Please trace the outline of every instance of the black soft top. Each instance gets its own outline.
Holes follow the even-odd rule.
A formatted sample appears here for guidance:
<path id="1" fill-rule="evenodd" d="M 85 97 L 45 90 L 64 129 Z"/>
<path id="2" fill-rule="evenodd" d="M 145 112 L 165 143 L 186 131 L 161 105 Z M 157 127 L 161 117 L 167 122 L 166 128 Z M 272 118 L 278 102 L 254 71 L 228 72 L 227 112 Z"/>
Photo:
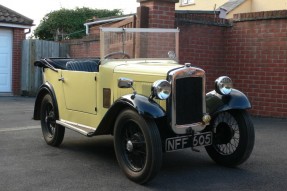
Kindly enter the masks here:
<path id="1" fill-rule="evenodd" d="M 44 58 L 35 62 L 34 65 L 40 67 L 55 69 L 61 69 L 66 70 L 70 68 L 67 68 L 67 63 L 71 63 L 75 62 L 80 63 L 94 62 L 98 64 L 100 63 L 100 58 L 97 57 L 97 58 L 62 58 Z"/>

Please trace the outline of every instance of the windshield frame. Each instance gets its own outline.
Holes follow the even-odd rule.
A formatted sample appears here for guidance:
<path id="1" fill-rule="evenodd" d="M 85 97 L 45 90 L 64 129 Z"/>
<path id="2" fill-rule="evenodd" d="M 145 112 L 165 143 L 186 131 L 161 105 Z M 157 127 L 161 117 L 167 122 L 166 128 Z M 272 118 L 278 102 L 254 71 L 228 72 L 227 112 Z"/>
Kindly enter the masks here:
<path id="1" fill-rule="evenodd" d="M 179 34 L 180 30 L 178 28 L 174 29 L 158 28 L 113 28 L 101 27 L 100 30 L 100 57 L 102 61 L 106 60 L 105 57 L 105 45 L 104 36 L 105 32 L 112 32 L 119 33 L 121 32 L 126 33 L 124 32 L 131 33 L 174 33 L 175 35 L 175 39 L 174 37 L 175 43 L 175 56 L 174 60 L 178 60 L 179 52 Z M 133 59 L 165 59 L 172 59 L 167 57 L 165 58 L 130 58 Z M 116 59 L 111 59 L 114 60 Z"/>

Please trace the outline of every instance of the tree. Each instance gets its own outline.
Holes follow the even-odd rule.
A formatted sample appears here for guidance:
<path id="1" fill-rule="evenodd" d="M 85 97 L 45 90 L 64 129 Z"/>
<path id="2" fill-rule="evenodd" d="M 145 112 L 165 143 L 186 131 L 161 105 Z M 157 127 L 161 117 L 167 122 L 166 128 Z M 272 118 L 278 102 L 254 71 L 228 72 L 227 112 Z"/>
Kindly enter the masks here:
<path id="1" fill-rule="evenodd" d="M 41 21 L 38 27 L 35 29 L 34 34 L 35 37 L 44 40 L 59 40 L 65 38 L 73 39 L 74 38 L 82 38 L 85 34 L 85 28 L 83 24 L 89 19 L 96 17 L 98 18 L 122 15 L 122 10 L 118 9 L 109 10 L 105 9 L 92 9 L 84 7 L 83 8 L 69 9 L 65 9 L 63 8 L 59 10 L 51 12 L 45 15 L 45 16 Z"/>

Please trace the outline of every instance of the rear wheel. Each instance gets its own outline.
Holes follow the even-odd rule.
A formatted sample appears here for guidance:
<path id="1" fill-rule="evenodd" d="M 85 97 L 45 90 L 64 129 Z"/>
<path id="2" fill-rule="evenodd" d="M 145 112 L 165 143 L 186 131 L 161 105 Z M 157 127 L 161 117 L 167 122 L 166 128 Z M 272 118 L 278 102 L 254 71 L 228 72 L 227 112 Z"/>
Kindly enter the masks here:
<path id="1" fill-rule="evenodd" d="M 206 150 L 210 157 L 217 163 L 226 166 L 234 166 L 238 165 L 242 163 L 248 159 L 253 149 L 255 136 L 253 124 L 247 112 L 243 110 L 230 110 L 218 114 L 212 122 L 210 127 L 214 134 L 214 140 L 212 145 L 206 147 Z"/>
<path id="2" fill-rule="evenodd" d="M 43 136 L 47 144 L 53 146 L 58 146 L 62 143 L 64 136 L 65 132 L 65 128 L 63 126 L 56 124 L 55 107 L 52 100 L 51 96 L 48 94 L 44 96 L 44 97 L 41 104 L 41 125 Z"/>
<path id="3" fill-rule="evenodd" d="M 150 119 L 145 119 L 133 110 L 124 110 L 118 117 L 115 124 L 114 135 L 114 144 L 116 156 L 119 164 L 121 168 L 127 177 L 133 181 L 141 184 L 145 183 L 153 178 L 157 174 L 160 169 L 162 161 L 162 148 L 160 135 L 157 127 L 154 121 Z"/>

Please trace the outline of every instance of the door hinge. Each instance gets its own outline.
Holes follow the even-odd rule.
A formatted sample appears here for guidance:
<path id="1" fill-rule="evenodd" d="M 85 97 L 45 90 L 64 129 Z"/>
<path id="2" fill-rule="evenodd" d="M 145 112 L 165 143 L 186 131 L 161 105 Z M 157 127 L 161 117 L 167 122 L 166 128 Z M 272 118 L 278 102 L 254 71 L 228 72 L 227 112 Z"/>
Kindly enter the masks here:
<path id="1" fill-rule="evenodd" d="M 95 107 L 95 112 L 97 112 L 97 107 Z"/>
<path id="2" fill-rule="evenodd" d="M 95 75 L 95 81 L 97 81 L 97 77 Z"/>

